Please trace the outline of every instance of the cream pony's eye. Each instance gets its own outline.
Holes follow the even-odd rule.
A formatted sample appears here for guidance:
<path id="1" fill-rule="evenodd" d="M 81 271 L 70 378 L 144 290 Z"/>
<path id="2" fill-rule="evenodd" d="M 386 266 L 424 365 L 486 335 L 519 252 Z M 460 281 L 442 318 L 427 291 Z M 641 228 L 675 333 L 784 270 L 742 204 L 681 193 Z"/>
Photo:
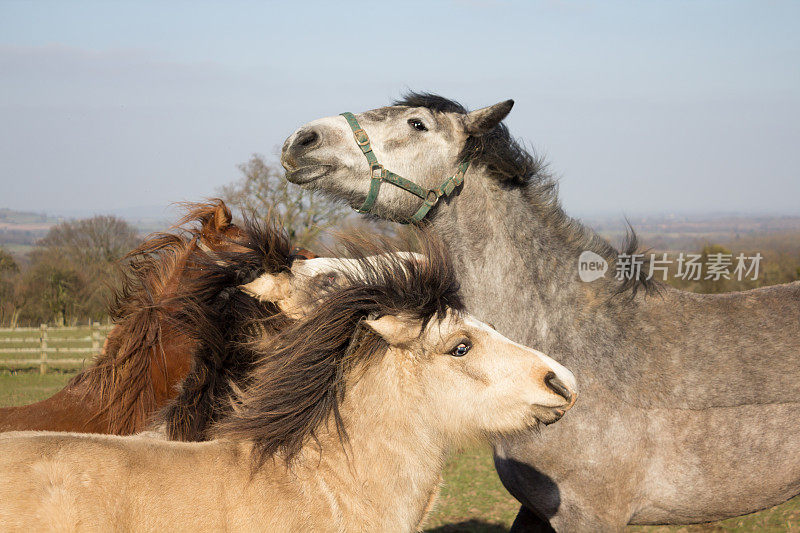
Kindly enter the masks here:
<path id="1" fill-rule="evenodd" d="M 408 124 L 413 128 L 418 131 L 427 131 L 427 129 L 423 122 L 419 119 L 415 118 L 412 118 L 408 120 Z"/>
<path id="2" fill-rule="evenodd" d="M 464 341 L 459 343 L 456 347 L 451 350 L 450 354 L 456 357 L 462 357 L 468 353 L 471 347 L 471 343 Z"/>

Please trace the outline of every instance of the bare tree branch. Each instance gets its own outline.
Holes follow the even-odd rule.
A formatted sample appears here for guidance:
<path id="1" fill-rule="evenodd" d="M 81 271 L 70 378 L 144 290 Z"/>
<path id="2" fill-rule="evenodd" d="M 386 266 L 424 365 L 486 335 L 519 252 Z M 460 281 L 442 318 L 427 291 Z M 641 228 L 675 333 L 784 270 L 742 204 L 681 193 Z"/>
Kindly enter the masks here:
<path id="1" fill-rule="evenodd" d="M 240 179 L 219 189 L 220 196 L 230 205 L 262 217 L 266 216 L 270 211 L 280 217 L 293 243 L 299 246 L 310 246 L 324 229 L 337 225 L 349 213 L 349 209 L 342 205 L 326 198 L 314 194 L 286 181 L 283 177 L 283 169 L 276 164 L 267 163 L 263 155 L 255 154 L 249 160 L 238 167 L 242 174 Z"/>

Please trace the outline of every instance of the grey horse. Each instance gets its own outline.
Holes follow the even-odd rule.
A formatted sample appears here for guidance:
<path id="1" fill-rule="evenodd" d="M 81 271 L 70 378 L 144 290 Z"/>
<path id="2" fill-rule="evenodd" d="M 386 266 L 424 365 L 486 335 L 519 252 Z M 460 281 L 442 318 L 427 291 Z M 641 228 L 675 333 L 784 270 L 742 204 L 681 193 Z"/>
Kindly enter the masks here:
<path id="1" fill-rule="evenodd" d="M 502 122 L 514 103 L 510 100 L 470 112 L 457 103 L 432 94 L 411 94 L 392 106 L 353 115 L 361 133 L 341 115 L 306 123 L 288 138 L 281 153 L 287 180 L 344 200 L 355 208 L 363 208 L 375 172 L 384 168 L 430 191 L 425 218 L 451 249 L 469 311 L 519 343 L 538 347 L 575 372 L 583 397 L 561 423 L 496 444 L 495 465 L 505 487 L 523 504 L 512 530 L 618 531 L 628 524 L 687 524 L 736 516 L 778 504 L 800 492 L 800 282 L 724 295 L 696 295 L 637 278 L 619 281 L 610 273 L 590 283 L 579 280 L 578 257 L 587 250 L 602 257 L 613 272 L 619 251 L 561 210 L 555 184 L 540 160 L 517 145 Z M 387 181 L 368 208 L 373 215 L 392 220 L 406 220 L 420 212 L 421 197 Z M 449 188 L 442 185 L 468 161 L 466 173 Z M 364 154 L 368 147 L 383 167 L 370 167 Z"/>

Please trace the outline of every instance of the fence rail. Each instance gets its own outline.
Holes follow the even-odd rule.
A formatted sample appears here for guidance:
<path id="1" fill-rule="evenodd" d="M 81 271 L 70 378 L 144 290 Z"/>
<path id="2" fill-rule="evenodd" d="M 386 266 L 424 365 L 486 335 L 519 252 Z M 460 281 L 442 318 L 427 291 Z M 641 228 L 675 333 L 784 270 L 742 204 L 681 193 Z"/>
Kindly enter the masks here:
<path id="1" fill-rule="evenodd" d="M 112 326 L 93 323 L 87 326 L 53 327 L 42 325 L 38 328 L 0 328 L 0 367 L 27 367 L 39 365 L 40 374 L 46 374 L 49 367 L 64 365 L 83 365 L 99 352 L 107 333 Z M 40 354 L 37 359 L 15 359 L 2 357 L 11 354 L 15 355 L 34 354 Z M 89 345 L 82 347 L 48 346 L 48 343 L 55 344 L 72 344 L 83 343 Z M 57 357 L 61 354 L 86 354 L 85 358 L 71 358 Z M 85 331 L 87 335 L 78 337 L 70 336 L 64 337 L 63 333 L 79 332 Z M 19 337 L 15 334 L 37 332 L 38 336 Z M 16 344 L 19 346 L 5 347 L 10 344 Z"/>
<path id="2" fill-rule="evenodd" d="M 40 337 L 21 337 L 19 338 L 0 338 L 0 343 L 40 343 Z M 61 343 L 76 343 L 87 342 L 87 338 L 61 338 L 56 340 Z M 0 328 L 0 335 L 5 331 L 13 331 L 15 330 L 8 329 L 4 330 Z M 11 348 L 7 349 L 0 347 L 0 351 L 6 351 Z M 50 331 L 52 332 L 52 328 Z"/>
<path id="3" fill-rule="evenodd" d="M 62 332 L 87 330 L 91 327 L 103 331 L 107 331 L 113 328 L 114 326 L 97 322 L 90 326 L 49 326 L 49 331 L 58 331 Z M 0 328 L 0 333 L 19 332 L 38 332 L 41 330 L 41 326 L 39 327 L 27 327 L 5 328 Z"/>

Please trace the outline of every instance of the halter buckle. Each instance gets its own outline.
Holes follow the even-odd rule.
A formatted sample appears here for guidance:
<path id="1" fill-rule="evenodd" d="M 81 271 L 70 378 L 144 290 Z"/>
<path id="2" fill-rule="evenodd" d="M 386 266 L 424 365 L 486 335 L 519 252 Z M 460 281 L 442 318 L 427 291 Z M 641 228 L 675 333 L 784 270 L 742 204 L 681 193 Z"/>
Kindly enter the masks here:
<path id="1" fill-rule="evenodd" d="M 437 190 L 429 190 L 424 201 L 424 203 L 432 207 L 437 203 L 441 195 L 439 194 Z"/>
<path id="2" fill-rule="evenodd" d="M 353 131 L 356 142 L 360 146 L 364 146 L 369 145 L 369 138 L 365 131 L 361 128 Z"/>
<path id="3" fill-rule="evenodd" d="M 371 168 L 371 175 L 372 179 L 382 179 L 383 177 L 384 172 L 384 168 L 382 165 L 378 164 L 374 164 Z"/>

